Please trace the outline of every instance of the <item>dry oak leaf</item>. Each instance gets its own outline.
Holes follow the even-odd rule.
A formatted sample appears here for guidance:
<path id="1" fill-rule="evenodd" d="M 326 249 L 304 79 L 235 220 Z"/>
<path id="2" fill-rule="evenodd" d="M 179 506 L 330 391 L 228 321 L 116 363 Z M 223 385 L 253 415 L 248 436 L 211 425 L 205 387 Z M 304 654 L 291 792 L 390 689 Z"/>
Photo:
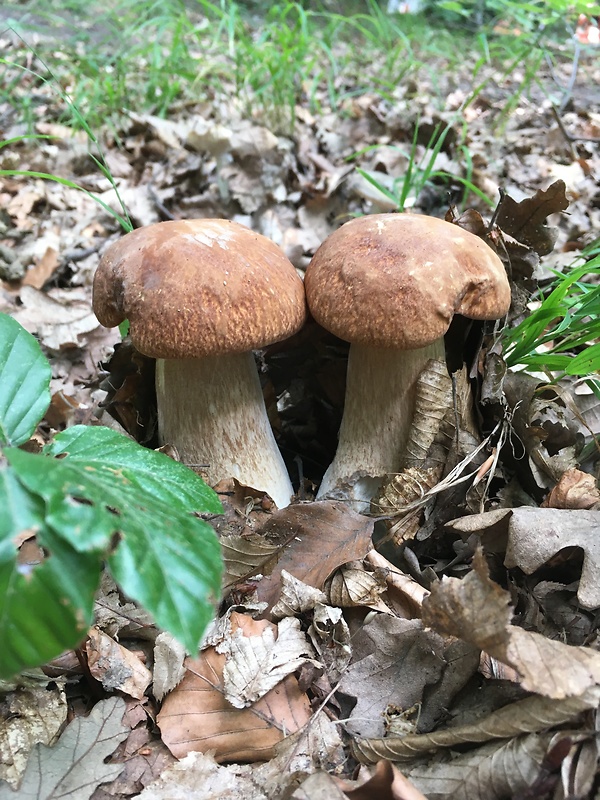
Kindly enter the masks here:
<path id="1" fill-rule="evenodd" d="M 38 744 L 31 753 L 25 774 L 17 796 L 21 800 L 87 800 L 99 785 L 115 778 L 123 769 L 123 764 L 108 764 L 104 761 L 128 735 L 129 729 L 122 721 L 125 705 L 122 698 L 113 697 L 98 702 L 87 717 L 77 717 L 67 727 L 53 748 Z M 0 786 L 0 800 L 14 800 L 15 793 L 5 784 Z"/>
<path id="2" fill-rule="evenodd" d="M 569 204 L 565 194 L 566 188 L 564 181 L 557 180 L 544 190 L 538 190 L 533 197 L 517 202 L 508 195 L 504 195 L 501 201 L 496 221 L 501 230 L 518 241 L 531 247 L 541 256 L 546 255 L 552 251 L 559 231 L 546 225 L 546 219 L 550 215 L 567 209 Z"/>
<path id="3" fill-rule="evenodd" d="M 481 534 L 485 544 L 486 532 L 494 526 L 496 536 L 508 529 L 508 540 L 504 565 L 509 568 L 518 567 L 528 575 L 533 573 L 563 549 L 578 547 L 583 551 L 583 562 L 577 597 L 580 604 L 586 608 L 600 608 L 600 511 L 594 510 L 519 507 L 512 509 L 502 509 L 462 518 L 451 523 L 451 528 L 464 534 L 476 532 Z"/>
<path id="4" fill-rule="evenodd" d="M 520 676 L 520 684 L 525 690 L 548 697 L 558 699 L 581 695 L 588 689 L 600 682 L 600 653 L 585 647 L 573 647 L 511 625 L 510 595 L 491 580 L 482 550 L 477 549 L 473 561 L 473 569 L 464 579 L 446 578 L 433 587 L 431 594 L 423 603 L 423 623 L 442 634 L 459 638 L 485 651 L 498 660 L 514 668 Z"/>
<path id="5" fill-rule="evenodd" d="M 196 658 L 186 660 L 186 674 L 179 684 L 166 698 L 158 717 L 163 741 L 178 759 L 193 751 L 214 753 L 218 762 L 240 760 L 253 761 L 272 759 L 275 746 L 287 735 L 300 729 L 310 718 L 310 703 L 293 675 L 288 675 L 249 708 L 236 708 L 226 699 L 224 670 L 229 659 L 234 656 L 218 652 L 216 647 L 209 647 Z M 276 627 L 264 620 L 256 621 L 247 616 L 234 612 L 230 616 L 232 634 L 239 630 L 246 637 L 261 637 L 267 628 L 272 630 Z M 233 650 L 239 650 L 239 643 L 234 645 Z"/>

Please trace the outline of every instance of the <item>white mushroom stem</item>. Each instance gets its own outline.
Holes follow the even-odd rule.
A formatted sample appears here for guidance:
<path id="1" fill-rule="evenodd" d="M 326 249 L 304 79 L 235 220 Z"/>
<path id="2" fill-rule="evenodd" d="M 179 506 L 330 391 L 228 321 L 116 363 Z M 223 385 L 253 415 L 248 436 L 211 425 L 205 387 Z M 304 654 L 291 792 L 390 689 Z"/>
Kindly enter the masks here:
<path id="1" fill-rule="evenodd" d="M 404 451 L 413 417 L 417 379 L 430 358 L 445 359 L 443 338 L 423 348 L 406 351 L 368 347 L 354 344 L 350 347 L 347 372 L 344 414 L 340 428 L 338 448 L 334 459 L 324 475 L 317 497 L 319 499 L 327 496 L 350 500 L 355 510 L 362 512 L 369 511 L 371 498 L 375 495 L 386 474 L 399 472 Z"/>
<path id="2" fill-rule="evenodd" d="M 289 505 L 293 490 L 285 465 L 274 438 L 267 415 L 259 378 L 252 352 L 192 359 L 158 359 L 156 366 L 156 381 L 159 435 L 161 443 L 169 443 L 176 447 L 184 463 L 202 467 L 201 471 L 211 486 L 223 479 L 233 477 L 243 484 L 268 493 L 280 509 Z"/>

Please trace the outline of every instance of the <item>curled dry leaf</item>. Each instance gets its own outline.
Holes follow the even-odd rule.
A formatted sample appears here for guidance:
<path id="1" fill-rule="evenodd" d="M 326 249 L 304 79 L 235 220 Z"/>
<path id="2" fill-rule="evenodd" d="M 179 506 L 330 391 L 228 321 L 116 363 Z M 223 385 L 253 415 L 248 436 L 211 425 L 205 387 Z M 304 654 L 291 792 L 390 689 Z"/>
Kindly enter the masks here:
<path id="1" fill-rule="evenodd" d="M 184 663 L 186 652 L 182 644 L 170 634 L 162 631 L 156 638 L 154 649 L 153 690 L 154 697 L 160 701 L 167 694 L 175 688 L 185 675 Z"/>
<path id="2" fill-rule="evenodd" d="M 349 664 L 352 653 L 352 637 L 347 623 L 340 608 L 322 604 L 315 606 L 312 623 L 309 628 L 308 634 L 318 654 L 320 661 L 325 665 L 328 678 L 331 682 L 337 681 Z"/>
<path id="3" fill-rule="evenodd" d="M 368 572 L 361 568 L 351 565 L 344 565 L 334 573 L 328 583 L 328 599 L 331 605 L 343 608 L 366 606 L 376 610 L 389 613 L 389 609 L 381 599 L 381 595 L 387 588 L 384 576 L 379 572 Z"/>
<path id="4" fill-rule="evenodd" d="M 89 670 L 93 677 L 100 682 L 105 690 L 109 692 L 117 690 L 137 699 L 142 699 L 148 686 L 152 680 L 152 673 L 140 660 L 138 656 L 122 646 L 109 636 L 104 633 L 94 626 L 89 632 L 85 647 L 87 655 Z"/>
<path id="5" fill-rule="evenodd" d="M 556 699 L 581 695 L 600 681 L 600 654 L 586 647 L 573 647 L 532 632 L 510 625 L 509 593 L 490 580 L 486 562 L 481 551 L 477 549 L 473 561 L 473 570 L 463 579 L 445 578 L 435 586 L 423 605 L 423 623 L 440 633 L 457 637 L 487 652 L 495 658 L 512 667 L 519 673 L 521 685 L 525 690 Z"/>
<path id="6" fill-rule="evenodd" d="M 351 800 L 370 800 L 374 797 L 391 800 L 428 800 L 425 796 L 405 777 L 395 765 L 388 761 L 381 760 L 377 764 L 371 778 L 352 789 L 353 784 L 346 781 L 339 781 L 339 785 L 344 789 L 345 796 Z"/>
<path id="7" fill-rule="evenodd" d="M 404 767 L 404 774 L 431 800 L 445 800 L 450 797 L 454 800 L 503 800 L 509 797 L 536 797 L 541 795 L 527 794 L 544 773 L 547 754 L 552 748 L 555 741 L 560 737 L 568 739 L 569 732 L 558 734 L 533 734 L 506 741 L 494 742 L 476 749 L 454 755 L 450 760 L 437 760 Z"/>
<path id="8" fill-rule="evenodd" d="M 306 584 L 296 578 L 285 570 L 282 570 L 281 575 L 282 584 L 281 597 L 277 604 L 272 608 L 272 617 L 276 620 L 281 618 L 298 614 L 304 614 L 314 609 L 318 604 L 322 604 L 326 602 L 326 596 L 324 592 Z"/>
<path id="9" fill-rule="evenodd" d="M 600 508 L 600 493 L 594 477 L 577 469 L 568 469 L 561 477 L 557 485 L 553 488 L 545 499 L 542 505 L 548 508 L 597 510 Z"/>
<path id="10" fill-rule="evenodd" d="M 414 734 L 401 737 L 391 737 L 359 740 L 354 743 L 354 749 L 359 759 L 370 762 L 385 758 L 393 761 L 408 759 L 443 748 L 451 748 L 470 743 L 483 743 L 495 739 L 512 739 L 526 733 L 537 733 L 572 721 L 584 711 L 596 708 L 600 699 L 600 687 L 593 686 L 577 697 L 570 697 L 559 700 L 532 696 L 505 706 L 473 724 L 455 727 L 423 734 Z"/>
<path id="11" fill-rule="evenodd" d="M 560 551 L 569 548 L 580 548 L 583 552 L 583 563 L 577 597 L 582 606 L 589 608 L 600 608 L 600 516 L 597 511 L 591 510 L 520 507 L 519 508 L 498 510 L 457 520 L 449 526 L 463 534 L 480 533 L 485 544 L 488 535 L 498 539 L 507 538 L 505 564 L 508 568 L 519 567 L 527 574 L 531 574 L 548 562 Z"/>
<path id="12" fill-rule="evenodd" d="M 205 649 L 197 658 L 186 660 L 186 674 L 182 681 L 166 698 L 158 718 L 163 740 L 176 758 L 181 758 L 191 751 L 214 752 L 217 761 L 258 761 L 272 758 L 276 744 L 286 736 L 300 729 L 310 718 L 310 707 L 308 699 L 301 691 L 295 676 L 288 675 L 249 708 L 236 709 L 226 698 L 224 670 L 228 660 L 234 656 L 217 652 L 216 646 Z M 231 632 L 241 631 L 241 635 L 260 638 L 267 628 L 274 629 L 270 622 L 253 620 L 249 617 L 233 612 L 231 616 Z"/>

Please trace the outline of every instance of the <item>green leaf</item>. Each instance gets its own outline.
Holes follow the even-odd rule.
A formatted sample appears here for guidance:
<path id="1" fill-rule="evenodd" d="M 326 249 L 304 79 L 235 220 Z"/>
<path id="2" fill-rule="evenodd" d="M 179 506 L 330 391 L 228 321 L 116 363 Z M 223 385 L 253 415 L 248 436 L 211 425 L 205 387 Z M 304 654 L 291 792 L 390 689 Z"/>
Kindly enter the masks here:
<path id="1" fill-rule="evenodd" d="M 50 402 L 49 386 L 51 375 L 51 369 L 36 339 L 11 317 L 5 314 L 0 314 L 0 445 L 12 445 L 17 446 L 28 440 L 46 411 Z"/>
<path id="2" fill-rule="evenodd" d="M 44 525 L 44 509 L 42 499 L 24 489 L 9 466 L 0 470 L 0 616 L 0 677 L 7 678 L 26 668 L 42 664 L 79 644 L 92 621 L 94 597 L 99 583 L 102 561 L 100 553 L 82 555 L 56 536 Z M 39 544 L 52 549 L 52 554 L 37 565 L 20 564 L 17 555 L 17 537 L 29 532 L 37 535 Z"/>
<path id="3" fill-rule="evenodd" d="M 223 509 L 216 493 L 189 468 L 163 454 L 140 446 L 136 442 L 117 432 L 102 426 L 89 427 L 80 425 L 72 427 L 57 435 L 52 443 L 44 448 L 44 453 L 53 456 L 68 456 L 70 461 L 84 461 L 90 465 L 109 465 L 114 468 L 127 467 L 134 469 L 136 481 L 143 490 L 160 497 L 165 504 L 181 504 L 187 511 L 220 514 Z"/>
<path id="4" fill-rule="evenodd" d="M 131 440 L 107 428 L 75 426 L 58 435 L 53 443 L 45 448 L 44 455 L 34 455 L 18 450 L 7 451 L 6 455 L 20 481 L 33 493 L 43 498 L 45 505 L 45 524 L 70 547 L 83 554 L 103 547 L 106 551 L 113 576 L 124 592 L 147 609 L 160 627 L 168 630 L 194 652 L 213 613 L 214 602 L 219 596 L 222 567 L 219 542 L 212 528 L 190 512 L 220 513 L 222 509 L 217 496 L 194 472 L 164 455 L 141 447 Z"/>

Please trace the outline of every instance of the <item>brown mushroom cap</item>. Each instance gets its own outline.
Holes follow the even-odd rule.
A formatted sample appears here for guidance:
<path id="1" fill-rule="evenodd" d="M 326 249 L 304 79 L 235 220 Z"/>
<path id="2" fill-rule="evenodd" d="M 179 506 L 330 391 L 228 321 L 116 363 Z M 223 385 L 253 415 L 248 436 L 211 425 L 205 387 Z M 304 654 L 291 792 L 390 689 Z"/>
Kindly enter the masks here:
<path id="1" fill-rule="evenodd" d="M 305 280 L 306 295 L 312 315 L 322 326 L 344 340 L 372 347 L 410 349 L 424 347 L 445 334 L 455 313 L 476 320 L 498 319 L 507 313 L 510 303 L 510 288 L 502 261 L 483 240 L 452 223 L 426 216 L 405 214 L 380 214 L 357 218 L 345 224 L 323 242 L 307 268 Z"/>
<path id="2" fill-rule="evenodd" d="M 262 347 L 290 336 L 302 326 L 306 313 L 303 284 L 294 267 L 277 245 L 265 237 L 231 220 L 199 219 L 162 222 L 129 233 L 110 246 L 102 257 L 94 279 L 93 307 L 98 320 L 107 327 L 113 327 L 128 318 L 132 342 L 143 353 L 156 359 L 197 358 L 220 353 L 238 353 Z"/>

